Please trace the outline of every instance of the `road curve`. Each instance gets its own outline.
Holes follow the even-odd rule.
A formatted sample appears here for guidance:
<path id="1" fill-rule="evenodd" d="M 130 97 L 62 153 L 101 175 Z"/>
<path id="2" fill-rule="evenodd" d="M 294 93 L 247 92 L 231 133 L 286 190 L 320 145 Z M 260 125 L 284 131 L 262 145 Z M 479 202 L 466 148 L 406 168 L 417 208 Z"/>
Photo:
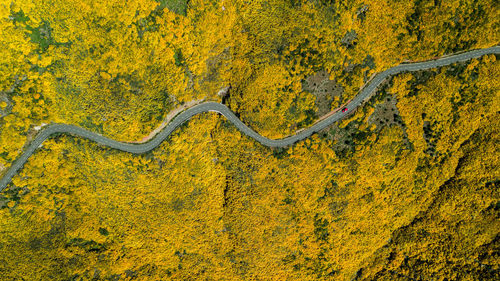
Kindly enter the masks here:
<path id="1" fill-rule="evenodd" d="M 296 142 L 307 138 L 313 134 L 327 127 L 337 121 L 342 119 L 374 94 L 376 89 L 387 77 L 407 71 L 416 71 L 439 67 L 480 57 L 487 54 L 500 54 L 500 46 L 495 46 L 489 48 L 474 50 L 458 54 L 452 55 L 429 61 L 403 64 L 390 68 L 376 75 L 360 92 L 347 106 L 348 112 L 338 112 L 322 120 L 294 135 L 281 139 L 269 139 L 260 135 L 246 125 L 225 105 L 213 102 L 206 102 L 190 108 L 179 114 L 160 132 L 149 142 L 141 144 L 136 144 L 120 142 L 82 128 L 73 125 L 61 124 L 54 124 L 46 126 L 36 137 L 18 159 L 16 159 L 0 181 L 0 192 L 5 188 L 12 178 L 39 146 L 48 138 L 52 135 L 60 133 L 73 135 L 88 139 L 109 147 L 127 152 L 138 154 L 147 152 L 155 148 L 163 142 L 175 129 L 195 115 L 205 112 L 214 111 L 223 115 L 237 127 L 241 132 L 257 141 L 263 145 L 270 147 L 286 147 Z"/>

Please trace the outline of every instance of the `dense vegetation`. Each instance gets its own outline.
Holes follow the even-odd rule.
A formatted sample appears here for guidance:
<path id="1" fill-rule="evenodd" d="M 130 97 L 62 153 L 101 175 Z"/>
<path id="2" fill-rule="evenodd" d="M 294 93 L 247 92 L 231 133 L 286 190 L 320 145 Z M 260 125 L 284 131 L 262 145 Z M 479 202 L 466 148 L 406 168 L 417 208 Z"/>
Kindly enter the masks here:
<path id="1" fill-rule="evenodd" d="M 4 279 L 49 280 L 199 280 L 246 280 L 250 279 L 331 280 L 494 279 L 499 277 L 498 242 L 499 203 L 497 142 L 500 101 L 499 64 L 494 55 L 430 71 L 400 74 L 388 81 L 371 101 L 349 118 L 288 149 L 268 149 L 243 136 L 223 118 L 213 113 L 197 116 L 153 152 L 138 156 L 111 150 L 79 138 L 59 135 L 44 143 L 0 197 L 0 274 Z M 203 98 L 220 101 L 217 91 L 231 85 L 225 101 L 248 125 L 267 137 L 281 137 L 313 123 L 318 114 L 348 101 L 374 73 L 408 60 L 421 60 L 459 51 L 496 45 L 499 40 L 498 2 L 492 1 L 284 1 L 185 1 L 179 0 L 143 1 L 22 1 L 0 0 L 0 168 L 8 167 L 44 122 L 74 123 L 120 140 L 134 141 L 146 136 L 176 105 Z M 308 85 L 309 81 L 321 81 L 321 85 Z"/>

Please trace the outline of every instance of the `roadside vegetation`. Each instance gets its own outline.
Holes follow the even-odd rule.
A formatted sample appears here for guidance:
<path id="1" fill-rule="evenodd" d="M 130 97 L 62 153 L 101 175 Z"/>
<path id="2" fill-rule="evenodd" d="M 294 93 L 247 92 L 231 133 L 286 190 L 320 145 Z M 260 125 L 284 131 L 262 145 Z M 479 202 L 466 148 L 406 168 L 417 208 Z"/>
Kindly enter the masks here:
<path id="1" fill-rule="evenodd" d="M 348 119 L 335 125 L 338 134 L 344 134 L 344 148 L 340 151 L 338 141 L 329 134 L 320 133 L 287 149 L 271 149 L 263 147 L 243 135 L 221 116 L 211 113 L 196 116 L 153 152 L 139 156 L 108 149 L 79 138 L 59 136 L 48 141 L 32 157 L 0 199 L 0 273 L 11 279 L 34 276 L 52 280 L 83 279 L 107 280 L 206 279 L 247 280 L 273 278 L 296 280 L 373 280 L 400 277 L 404 280 L 420 277 L 427 279 L 491 279 L 499 265 L 495 255 L 498 215 L 498 160 L 494 156 L 498 124 L 498 73 L 500 66 L 495 56 L 485 56 L 479 60 L 428 71 L 428 81 L 416 82 L 424 73 L 402 74 L 395 77 L 369 102 Z M 393 100 L 386 99 L 395 95 L 401 123 L 384 123 L 380 128 L 368 121 Z M 427 153 L 428 145 L 424 132 L 426 120 L 431 120 L 432 130 L 439 133 L 433 154 Z M 448 107 L 457 113 L 443 114 Z"/>

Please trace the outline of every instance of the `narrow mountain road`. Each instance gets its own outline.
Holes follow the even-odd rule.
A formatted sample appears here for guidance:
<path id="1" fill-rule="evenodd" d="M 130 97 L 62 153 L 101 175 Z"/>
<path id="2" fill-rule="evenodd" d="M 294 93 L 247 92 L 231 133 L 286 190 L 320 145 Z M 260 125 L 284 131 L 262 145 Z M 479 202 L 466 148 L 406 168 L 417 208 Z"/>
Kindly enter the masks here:
<path id="1" fill-rule="evenodd" d="M 490 54 L 500 54 L 500 46 L 495 46 L 489 48 L 470 51 L 454 55 L 443 57 L 435 60 L 398 65 L 378 74 L 366 85 L 362 89 L 358 95 L 352 99 L 346 107 L 348 110 L 345 112 L 339 111 L 292 136 L 281 139 L 269 139 L 260 135 L 243 123 L 229 108 L 222 104 L 211 102 L 202 103 L 192 107 L 179 114 L 160 132 L 152 139 L 149 142 L 138 144 L 119 142 L 101 135 L 73 125 L 59 124 L 54 124 L 46 126 L 36 137 L 20 157 L 16 159 L 0 181 L 0 192 L 5 188 L 12 178 L 27 160 L 44 141 L 52 135 L 60 133 L 74 135 L 88 139 L 109 147 L 127 152 L 139 154 L 147 152 L 159 146 L 175 129 L 195 115 L 205 112 L 217 112 L 223 115 L 238 128 L 241 132 L 257 141 L 263 145 L 270 147 L 286 147 L 298 141 L 308 138 L 313 134 L 344 118 L 351 112 L 374 94 L 377 87 L 388 77 L 397 74 L 407 71 L 416 71 L 429 69 L 448 65 L 454 63 L 468 60 Z"/>

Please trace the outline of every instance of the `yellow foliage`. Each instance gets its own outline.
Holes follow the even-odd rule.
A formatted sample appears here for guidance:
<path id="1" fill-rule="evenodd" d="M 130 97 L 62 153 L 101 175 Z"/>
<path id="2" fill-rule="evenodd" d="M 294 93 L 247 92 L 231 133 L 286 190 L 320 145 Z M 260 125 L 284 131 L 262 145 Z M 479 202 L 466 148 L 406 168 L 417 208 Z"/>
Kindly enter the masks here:
<path id="1" fill-rule="evenodd" d="M 430 260 L 421 278 L 431 279 L 441 273 L 451 280 L 463 277 L 446 269 L 450 261 L 457 265 L 456 271 L 482 268 L 473 259 L 498 269 L 498 260 L 483 257 L 497 235 L 498 223 L 493 213 L 498 161 L 496 154 L 499 102 L 499 65 L 494 54 L 469 62 L 466 67 L 449 67 L 425 72 L 427 76 L 408 73 L 395 76 L 388 91 L 397 96 L 402 125 L 379 129 L 365 123 L 375 108 L 360 108 L 341 124 L 335 140 L 319 134 L 285 149 L 265 148 L 243 135 L 219 115 L 210 113 L 196 116 L 153 151 L 138 156 L 109 149 L 72 136 L 56 136 L 47 141 L 34 154 L 0 197 L 0 270 L 4 279 L 106 279 L 171 280 L 211 279 L 232 280 L 350 280 L 354 275 L 374 276 L 385 267 L 409 276 L 404 260 Z M 206 97 L 216 100 L 217 90 L 232 85 L 226 102 L 247 124 L 265 136 L 279 138 L 314 122 L 315 96 L 302 90 L 302 80 L 322 69 L 345 90 L 334 102 L 349 100 L 372 74 L 407 60 L 427 59 L 445 52 L 490 46 L 498 42 L 498 16 L 491 1 L 410 1 L 293 1 L 190 1 L 185 15 L 151 0 L 113 1 L 0 1 L 0 89 L 13 107 L 1 120 L 0 165 L 7 167 L 37 133 L 33 127 L 52 122 L 76 124 L 123 141 L 142 138 L 178 103 Z M 356 35 L 352 47 L 342 39 L 353 30 Z M 454 33 L 452 25 L 459 25 L 465 30 Z M 443 233 L 451 232 L 451 243 Z"/>

